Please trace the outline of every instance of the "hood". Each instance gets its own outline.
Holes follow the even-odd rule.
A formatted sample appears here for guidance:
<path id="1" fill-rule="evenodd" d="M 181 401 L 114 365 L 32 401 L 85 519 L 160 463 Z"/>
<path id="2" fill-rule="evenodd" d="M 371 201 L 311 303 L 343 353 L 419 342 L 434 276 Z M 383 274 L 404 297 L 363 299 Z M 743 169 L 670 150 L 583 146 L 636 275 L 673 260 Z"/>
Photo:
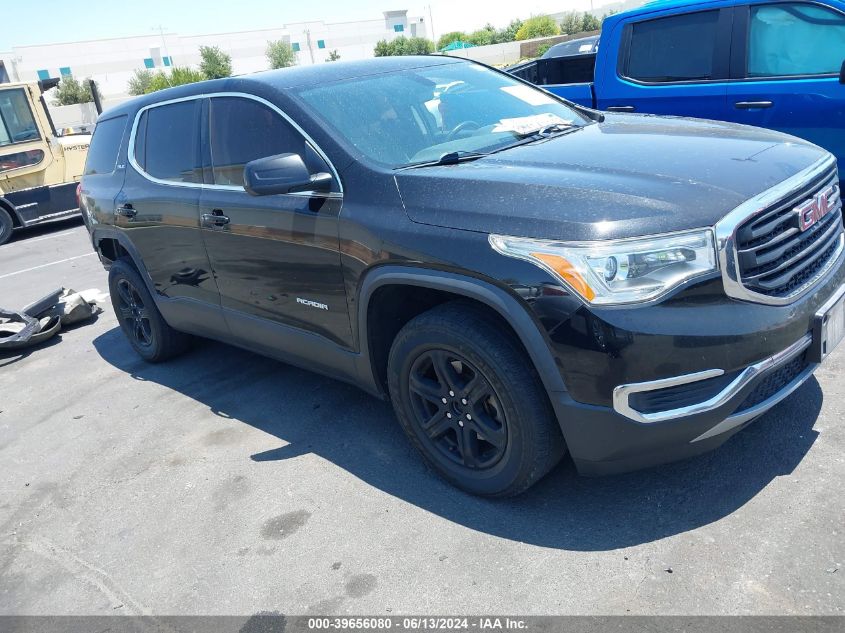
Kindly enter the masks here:
<path id="1" fill-rule="evenodd" d="M 596 123 L 562 136 L 506 150 L 480 159 L 455 165 L 417 168 L 396 172 L 395 180 L 409 217 L 415 222 L 445 227 L 516 236 L 576 241 L 640 236 L 710 226 L 745 201 L 821 160 L 828 152 L 805 141 L 768 130 L 713 121 L 641 115 L 608 115 L 603 123 Z"/>

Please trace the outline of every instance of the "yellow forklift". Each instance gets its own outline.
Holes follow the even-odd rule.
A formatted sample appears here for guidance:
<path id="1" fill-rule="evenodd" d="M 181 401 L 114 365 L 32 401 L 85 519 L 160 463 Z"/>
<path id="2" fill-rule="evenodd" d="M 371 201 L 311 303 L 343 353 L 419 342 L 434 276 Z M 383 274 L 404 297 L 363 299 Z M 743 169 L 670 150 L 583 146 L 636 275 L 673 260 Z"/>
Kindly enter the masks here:
<path id="1" fill-rule="evenodd" d="M 43 93 L 59 84 L 58 77 L 29 83 L 0 83 L 0 246 L 7 241 L 15 229 L 66 218 L 79 214 L 76 188 L 82 174 L 91 138 L 90 134 L 59 135 L 54 125 Z M 94 83 L 90 82 L 96 109 L 101 112 L 99 96 Z"/>

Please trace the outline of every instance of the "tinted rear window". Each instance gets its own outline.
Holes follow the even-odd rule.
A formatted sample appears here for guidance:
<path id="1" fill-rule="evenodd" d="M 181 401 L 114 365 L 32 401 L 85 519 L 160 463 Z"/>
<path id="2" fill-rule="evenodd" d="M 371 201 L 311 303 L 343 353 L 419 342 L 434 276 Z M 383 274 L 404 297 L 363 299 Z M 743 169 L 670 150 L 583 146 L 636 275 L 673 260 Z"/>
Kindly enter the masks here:
<path id="1" fill-rule="evenodd" d="M 717 30 L 719 11 L 706 11 L 663 18 L 633 24 L 626 76 L 643 81 L 662 82 L 710 79 L 713 75 Z"/>
<path id="2" fill-rule="evenodd" d="M 102 121 L 97 124 L 88 152 L 84 175 L 101 174 L 107 174 L 114 171 L 127 119 L 125 115 Z"/>
<path id="3" fill-rule="evenodd" d="M 199 136 L 199 111 L 201 100 L 195 99 L 188 101 L 153 107 L 146 111 L 136 133 L 135 153 L 136 161 L 149 175 L 159 179 L 176 182 L 202 183 Z"/>

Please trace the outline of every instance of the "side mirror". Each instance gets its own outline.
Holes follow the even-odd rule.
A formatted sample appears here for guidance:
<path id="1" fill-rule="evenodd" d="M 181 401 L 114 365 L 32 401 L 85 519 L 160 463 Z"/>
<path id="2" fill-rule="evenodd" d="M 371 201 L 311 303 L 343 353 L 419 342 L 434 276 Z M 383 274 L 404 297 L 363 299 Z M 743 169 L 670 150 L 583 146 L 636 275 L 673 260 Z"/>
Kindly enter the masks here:
<path id="1" fill-rule="evenodd" d="M 244 166 L 244 187 L 248 193 L 255 196 L 292 193 L 306 191 L 313 191 L 326 192 L 330 191 L 332 180 L 331 174 L 322 172 L 311 175 L 300 154 L 286 153 L 253 160 Z"/>
<path id="2" fill-rule="evenodd" d="M 840 84 L 845 84 L 845 61 L 843 61 L 843 62 L 840 73 Z"/>

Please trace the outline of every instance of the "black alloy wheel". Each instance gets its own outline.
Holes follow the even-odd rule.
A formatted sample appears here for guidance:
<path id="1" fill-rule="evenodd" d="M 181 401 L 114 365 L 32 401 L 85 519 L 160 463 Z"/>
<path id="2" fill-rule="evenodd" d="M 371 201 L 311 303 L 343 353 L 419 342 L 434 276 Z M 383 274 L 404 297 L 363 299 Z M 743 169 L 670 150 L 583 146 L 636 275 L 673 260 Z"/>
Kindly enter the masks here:
<path id="1" fill-rule="evenodd" d="M 137 346 L 143 349 L 150 349 L 154 343 L 154 334 L 150 318 L 150 311 L 145 305 L 143 299 L 138 291 L 128 279 L 122 278 L 117 283 L 117 300 L 118 315 L 124 324 L 124 330 Z"/>
<path id="2" fill-rule="evenodd" d="M 507 421 L 502 405 L 491 384 L 480 371 L 458 353 L 442 349 L 431 349 L 420 354 L 413 363 L 409 376 L 409 391 L 413 402 L 414 421 L 437 454 L 448 461 L 472 470 L 481 470 L 493 467 L 501 460 L 507 447 L 508 437 Z"/>

